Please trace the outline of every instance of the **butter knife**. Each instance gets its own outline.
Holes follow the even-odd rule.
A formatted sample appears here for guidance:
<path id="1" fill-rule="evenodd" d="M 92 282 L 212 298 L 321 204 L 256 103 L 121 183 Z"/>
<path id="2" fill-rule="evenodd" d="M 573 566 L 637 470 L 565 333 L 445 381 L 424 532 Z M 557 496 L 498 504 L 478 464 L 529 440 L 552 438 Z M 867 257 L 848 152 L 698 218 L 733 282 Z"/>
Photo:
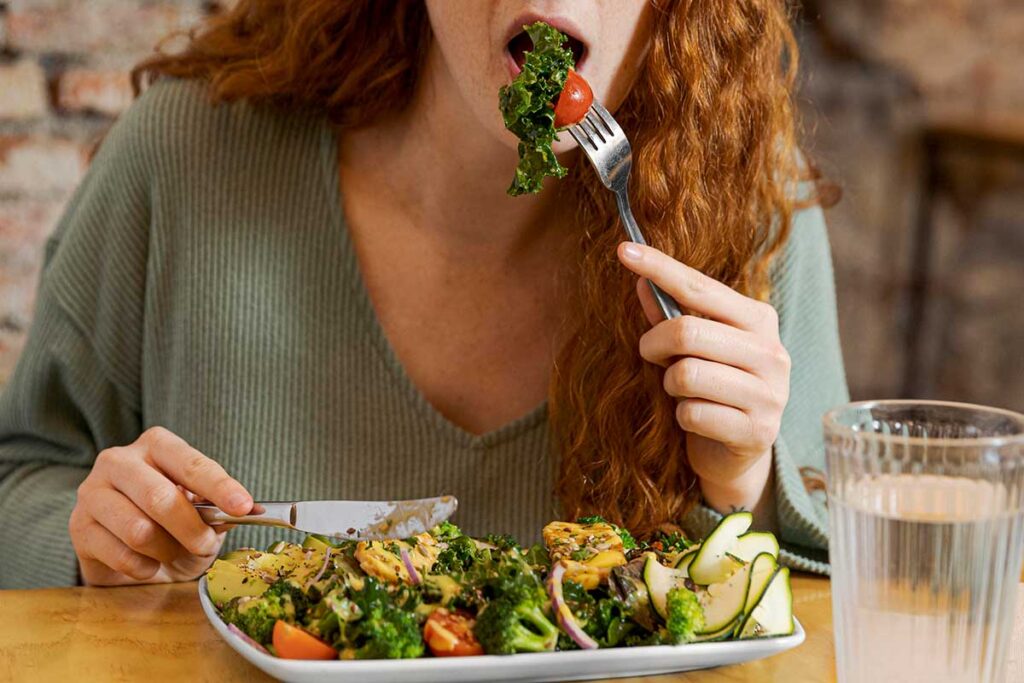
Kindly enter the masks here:
<path id="1" fill-rule="evenodd" d="M 446 520 L 455 512 L 458 504 L 456 497 L 447 495 L 433 498 L 396 501 L 324 501 L 256 502 L 252 513 L 242 516 L 229 515 L 212 504 L 194 503 L 203 521 L 212 526 L 227 524 L 271 526 L 318 534 L 337 539 L 379 540 L 395 538 L 407 538 L 424 532 Z"/>

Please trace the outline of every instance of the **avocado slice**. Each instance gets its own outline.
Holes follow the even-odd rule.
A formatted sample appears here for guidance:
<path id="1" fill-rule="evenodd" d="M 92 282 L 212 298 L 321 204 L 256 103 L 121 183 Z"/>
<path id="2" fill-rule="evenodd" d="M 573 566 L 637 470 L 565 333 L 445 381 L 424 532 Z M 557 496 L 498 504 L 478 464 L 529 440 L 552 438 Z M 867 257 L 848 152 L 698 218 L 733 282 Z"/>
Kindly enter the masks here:
<path id="1" fill-rule="evenodd" d="M 211 599 L 218 607 L 225 604 L 234 598 L 242 596 L 260 596 L 269 588 L 269 584 L 263 579 L 259 571 L 255 570 L 251 567 L 241 567 L 231 562 L 217 559 L 206 573 L 207 589 Z"/>

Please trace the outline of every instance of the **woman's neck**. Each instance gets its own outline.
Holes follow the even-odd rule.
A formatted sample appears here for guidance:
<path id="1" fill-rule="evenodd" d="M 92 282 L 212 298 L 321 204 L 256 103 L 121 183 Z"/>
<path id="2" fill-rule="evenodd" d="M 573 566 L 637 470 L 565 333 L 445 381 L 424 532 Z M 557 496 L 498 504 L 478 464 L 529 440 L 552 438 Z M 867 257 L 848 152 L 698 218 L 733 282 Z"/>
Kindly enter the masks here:
<path id="1" fill-rule="evenodd" d="M 537 195 L 513 198 L 506 194 L 516 162 L 515 149 L 486 132 L 464 103 L 440 55 L 433 49 L 429 50 L 418 87 L 406 109 L 371 126 L 343 134 L 341 144 L 342 184 L 358 184 L 386 196 L 396 210 L 419 230 L 428 231 L 464 255 L 509 259 L 555 237 L 552 232 L 568 234 L 568 230 L 550 230 L 553 222 L 560 221 L 554 186 Z"/>

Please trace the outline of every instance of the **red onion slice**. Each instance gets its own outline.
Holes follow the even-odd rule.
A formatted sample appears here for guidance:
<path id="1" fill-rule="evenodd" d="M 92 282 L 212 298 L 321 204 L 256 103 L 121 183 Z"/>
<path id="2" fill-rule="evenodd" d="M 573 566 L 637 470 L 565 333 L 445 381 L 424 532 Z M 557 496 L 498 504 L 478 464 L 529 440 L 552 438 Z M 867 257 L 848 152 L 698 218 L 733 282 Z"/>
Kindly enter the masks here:
<path id="1" fill-rule="evenodd" d="M 402 547 L 400 551 L 401 558 L 409 574 L 411 585 L 417 585 L 421 583 L 421 578 L 418 572 L 412 562 L 412 560 L 406 548 Z"/>
<path id="2" fill-rule="evenodd" d="M 264 654 L 270 655 L 269 651 L 262 645 L 256 641 L 234 624 L 228 623 L 227 627 L 229 631 L 237 636 L 242 640 Z"/>
<path id="3" fill-rule="evenodd" d="M 325 550 L 325 555 L 323 563 L 317 574 L 311 579 L 307 585 L 307 587 L 317 583 L 323 576 L 328 566 L 331 556 L 332 548 L 328 546 Z"/>
<path id="4" fill-rule="evenodd" d="M 557 562 L 548 578 L 547 585 L 548 593 L 551 598 L 553 608 L 558 624 L 567 635 L 582 649 L 586 650 L 599 648 L 599 644 L 583 631 L 564 599 L 562 583 L 565 571 L 565 566 Z"/>

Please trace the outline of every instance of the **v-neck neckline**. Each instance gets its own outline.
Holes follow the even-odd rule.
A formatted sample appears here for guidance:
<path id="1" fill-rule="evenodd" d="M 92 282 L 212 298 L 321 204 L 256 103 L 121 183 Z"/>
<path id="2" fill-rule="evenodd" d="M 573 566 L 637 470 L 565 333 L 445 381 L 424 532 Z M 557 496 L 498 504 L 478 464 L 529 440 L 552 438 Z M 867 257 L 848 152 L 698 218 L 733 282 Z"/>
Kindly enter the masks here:
<path id="1" fill-rule="evenodd" d="M 447 418 L 430 402 L 408 374 L 381 325 L 360 268 L 355 247 L 345 214 L 340 174 L 340 164 L 337 135 L 329 121 L 322 119 L 321 161 L 326 192 L 325 196 L 333 229 L 340 239 L 344 273 L 355 295 L 358 313 L 362 319 L 372 344 L 411 405 L 432 427 L 441 436 L 461 447 L 473 449 L 489 448 L 508 441 L 546 421 L 548 403 L 546 399 L 525 414 L 490 431 L 480 434 L 472 433 Z"/>

